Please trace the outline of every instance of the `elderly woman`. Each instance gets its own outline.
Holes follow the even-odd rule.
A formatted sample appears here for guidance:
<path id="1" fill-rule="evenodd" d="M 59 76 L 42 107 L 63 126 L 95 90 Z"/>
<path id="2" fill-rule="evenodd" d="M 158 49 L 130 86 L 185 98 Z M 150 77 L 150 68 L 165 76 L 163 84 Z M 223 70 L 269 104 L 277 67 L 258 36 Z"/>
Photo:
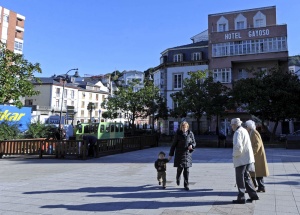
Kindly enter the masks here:
<path id="1" fill-rule="evenodd" d="M 251 176 L 254 183 L 257 188 L 258 186 L 257 192 L 265 192 L 265 186 L 263 177 L 265 177 L 269 176 L 269 173 L 267 161 L 264 146 L 261 137 L 259 133 L 256 129 L 255 122 L 251 120 L 249 120 L 245 122 L 245 124 L 246 128 L 249 133 L 253 151 L 255 160 L 255 173 L 251 173 Z"/>
<path id="2" fill-rule="evenodd" d="M 192 153 L 196 145 L 196 143 L 194 137 L 193 132 L 189 130 L 189 124 L 185 121 L 180 124 L 180 130 L 177 131 L 172 144 L 169 154 L 169 160 L 171 160 L 174 155 L 175 151 L 174 167 L 177 167 L 176 182 L 179 187 L 180 183 L 180 181 L 182 170 L 183 172 L 184 182 L 184 186 L 186 190 L 189 190 L 189 169 L 192 165 Z"/>
<path id="3" fill-rule="evenodd" d="M 235 118 L 231 120 L 231 127 L 234 132 L 233 141 L 233 162 L 235 169 L 236 182 L 238 189 L 238 193 L 237 200 L 231 201 L 235 204 L 246 204 L 245 195 L 246 190 L 251 198 L 246 201 L 251 202 L 254 200 L 258 200 L 259 198 L 257 195 L 255 188 L 252 182 L 250 177 L 249 170 L 251 166 L 254 162 L 254 157 L 251 143 L 249 135 L 246 129 L 241 126 L 242 122 L 239 118 Z"/>

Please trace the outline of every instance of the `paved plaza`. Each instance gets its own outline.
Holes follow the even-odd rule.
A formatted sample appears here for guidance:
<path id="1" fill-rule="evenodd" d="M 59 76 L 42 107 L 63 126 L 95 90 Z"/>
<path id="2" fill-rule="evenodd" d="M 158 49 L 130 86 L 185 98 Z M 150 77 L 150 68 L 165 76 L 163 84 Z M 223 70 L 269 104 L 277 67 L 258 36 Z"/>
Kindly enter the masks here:
<path id="1" fill-rule="evenodd" d="M 232 149 L 210 148 L 197 148 L 193 155 L 193 166 L 190 170 L 190 191 L 185 191 L 182 186 L 177 186 L 175 182 L 176 170 L 173 166 L 173 160 L 167 164 L 167 187 L 164 191 L 157 183 L 154 162 L 157 158 L 157 154 L 161 151 L 168 153 L 170 147 L 159 147 L 85 160 L 76 160 L 71 158 L 59 159 L 38 159 L 34 157 L 6 157 L 0 160 L 0 215 L 21 214 L 110 214 L 177 215 L 231 214 L 256 215 L 281 215 L 286 214 L 293 215 L 300 214 L 300 150 L 272 149 L 266 149 L 270 173 L 270 176 L 266 178 L 266 193 L 259 193 L 260 200 L 242 205 L 235 205 L 231 203 L 233 199 L 236 199 L 237 191 L 231 155 Z"/>

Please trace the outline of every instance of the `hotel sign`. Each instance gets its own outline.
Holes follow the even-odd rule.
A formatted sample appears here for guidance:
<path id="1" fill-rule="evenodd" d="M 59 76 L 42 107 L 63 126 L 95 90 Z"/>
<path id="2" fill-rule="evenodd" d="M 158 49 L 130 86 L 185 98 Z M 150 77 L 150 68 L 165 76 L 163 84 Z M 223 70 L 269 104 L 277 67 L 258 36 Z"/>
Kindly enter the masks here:
<path id="1" fill-rule="evenodd" d="M 247 35 L 248 37 L 249 38 L 263 36 L 268 36 L 270 34 L 270 30 L 268 29 L 262 29 L 258 30 L 249 30 Z M 243 39 L 242 38 L 241 32 L 234 32 L 230 33 L 225 33 L 224 36 L 225 40 L 239 39 Z"/>

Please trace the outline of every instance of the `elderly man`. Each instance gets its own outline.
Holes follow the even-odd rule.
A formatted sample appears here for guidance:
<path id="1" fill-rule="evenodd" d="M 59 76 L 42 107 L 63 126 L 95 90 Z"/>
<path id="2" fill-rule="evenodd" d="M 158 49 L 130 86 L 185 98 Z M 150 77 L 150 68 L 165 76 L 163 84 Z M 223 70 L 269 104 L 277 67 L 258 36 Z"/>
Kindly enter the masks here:
<path id="1" fill-rule="evenodd" d="M 242 122 L 239 118 L 235 118 L 231 120 L 231 127 L 234 132 L 233 141 L 233 163 L 235 168 L 236 182 L 238 189 L 238 193 L 237 200 L 233 200 L 233 204 L 246 204 L 245 196 L 245 192 L 247 189 L 248 194 L 251 198 L 246 201 L 251 202 L 254 200 L 258 200 L 259 198 L 257 195 L 256 191 L 248 171 L 253 165 L 254 161 L 254 157 L 251 143 L 249 135 L 246 129 L 241 126 Z"/>

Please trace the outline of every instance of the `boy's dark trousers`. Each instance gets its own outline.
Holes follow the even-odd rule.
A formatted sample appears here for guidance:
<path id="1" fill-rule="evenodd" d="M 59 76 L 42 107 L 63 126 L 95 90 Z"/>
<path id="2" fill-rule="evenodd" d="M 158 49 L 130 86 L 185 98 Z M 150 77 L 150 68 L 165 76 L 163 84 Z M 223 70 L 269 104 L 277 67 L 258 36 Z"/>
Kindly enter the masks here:
<path id="1" fill-rule="evenodd" d="M 159 171 L 161 172 L 157 172 L 157 179 L 160 183 L 161 181 L 162 178 L 162 184 L 165 188 L 166 184 L 166 171 Z"/>

